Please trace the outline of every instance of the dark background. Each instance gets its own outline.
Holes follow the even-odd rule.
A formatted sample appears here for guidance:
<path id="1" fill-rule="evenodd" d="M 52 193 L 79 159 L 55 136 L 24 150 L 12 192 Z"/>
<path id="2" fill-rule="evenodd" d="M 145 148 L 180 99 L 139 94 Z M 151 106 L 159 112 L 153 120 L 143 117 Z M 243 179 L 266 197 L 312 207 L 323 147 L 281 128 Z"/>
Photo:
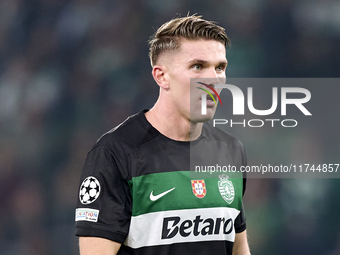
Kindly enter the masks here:
<path id="1" fill-rule="evenodd" d="M 158 88 L 151 76 L 151 68 L 149 63 L 147 40 L 160 25 L 178 14 L 197 13 L 209 20 L 216 20 L 225 28 L 233 44 L 227 55 L 229 63 L 227 73 L 229 77 L 337 77 L 340 69 L 340 2 L 335 0 L 318 1 L 288 0 L 220 1 L 185 0 L 179 1 L 133 0 L 0 0 L 0 121 L 1 125 L 0 182 L 1 209 L 0 226 L 0 252 L 5 255 L 78 254 L 77 239 L 74 235 L 74 223 L 75 205 L 78 195 L 79 176 L 87 151 L 100 135 L 118 124 L 128 116 L 144 108 L 150 108 L 157 98 Z M 331 255 L 340 253 L 339 181 L 334 179 L 251 179 L 248 184 L 245 200 L 249 237 L 253 255 L 292 254 L 322 254 Z M 254 148 L 249 141 L 252 132 L 242 134 L 249 155 L 266 155 L 267 151 L 260 146 Z M 297 135 L 296 145 L 290 148 L 298 157 L 300 148 L 313 148 Z M 313 130 L 306 130 L 306 136 L 313 137 Z M 338 119 L 338 109 L 334 109 L 333 118 Z M 320 142 L 327 146 L 327 142 L 321 135 Z M 271 139 L 270 134 L 263 134 L 263 139 Z M 322 151 L 309 153 L 322 153 L 323 147 L 313 146 Z M 329 164 L 331 159 L 325 158 Z"/>

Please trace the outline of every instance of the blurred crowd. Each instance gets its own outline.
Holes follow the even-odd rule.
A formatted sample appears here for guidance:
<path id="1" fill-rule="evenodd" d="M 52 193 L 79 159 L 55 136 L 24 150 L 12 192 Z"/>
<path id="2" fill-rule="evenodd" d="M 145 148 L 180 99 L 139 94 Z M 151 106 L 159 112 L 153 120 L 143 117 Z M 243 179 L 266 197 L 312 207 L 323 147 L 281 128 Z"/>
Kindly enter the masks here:
<path id="1" fill-rule="evenodd" d="M 335 0 L 272 0 L 231 0 L 227 1 L 179 0 L 163 2 L 152 0 L 0 0 L 0 196 L 1 206 L 0 229 L 0 252 L 5 255 L 52 255 L 77 254 L 77 240 L 74 234 L 74 217 L 80 173 L 87 151 L 100 135 L 118 124 L 128 116 L 144 108 L 150 108 L 157 97 L 158 89 L 151 76 L 151 69 L 148 57 L 148 39 L 161 24 L 176 16 L 197 13 L 209 20 L 216 20 L 225 28 L 233 43 L 227 54 L 229 62 L 227 74 L 231 77 L 337 77 L 340 63 L 340 2 Z M 248 219 L 252 227 L 250 239 L 254 254 L 340 254 L 339 213 L 339 190 L 336 181 L 312 180 L 306 181 L 256 180 L 247 187 L 252 191 L 246 199 Z M 319 196 L 308 196 L 317 186 Z M 298 227 L 293 226 L 297 219 L 305 219 Z M 300 203 L 300 208 L 291 209 L 291 203 Z M 296 193 L 304 194 L 297 202 Z"/>

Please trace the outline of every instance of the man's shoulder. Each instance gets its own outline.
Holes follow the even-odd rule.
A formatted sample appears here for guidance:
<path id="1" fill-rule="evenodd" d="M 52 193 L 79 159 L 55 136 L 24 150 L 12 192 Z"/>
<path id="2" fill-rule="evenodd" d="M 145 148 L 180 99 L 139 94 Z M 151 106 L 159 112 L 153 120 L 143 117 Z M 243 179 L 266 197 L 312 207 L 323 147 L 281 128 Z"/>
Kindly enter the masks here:
<path id="1" fill-rule="evenodd" d="M 143 144 L 153 139 L 158 135 L 152 127 L 146 120 L 144 115 L 144 111 L 140 112 L 130 116 L 124 121 L 120 124 L 104 134 L 98 139 L 94 146 L 94 148 L 98 146 L 104 146 L 111 150 L 116 151 L 123 151 L 128 152 L 135 149 L 139 147 Z"/>

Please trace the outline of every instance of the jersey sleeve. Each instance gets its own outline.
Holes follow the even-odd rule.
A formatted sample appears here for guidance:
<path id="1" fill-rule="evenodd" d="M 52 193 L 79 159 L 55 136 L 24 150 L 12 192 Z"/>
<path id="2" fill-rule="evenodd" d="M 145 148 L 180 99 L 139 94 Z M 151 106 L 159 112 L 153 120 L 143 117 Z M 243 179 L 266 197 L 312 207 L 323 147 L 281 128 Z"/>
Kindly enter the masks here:
<path id="1" fill-rule="evenodd" d="M 235 220 L 234 224 L 235 230 L 236 233 L 240 233 L 246 230 L 246 218 L 245 216 L 243 204 L 242 203 L 242 207 L 241 211 Z M 246 189 L 247 177 L 245 172 L 243 172 L 243 192 L 242 197 L 245 193 Z M 242 156 L 243 154 L 242 161 L 242 165 L 245 166 L 247 165 L 247 159 L 246 154 L 244 149 L 243 147 L 243 151 Z"/>
<path id="2" fill-rule="evenodd" d="M 123 243 L 127 236 L 129 228 L 131 216 L 132 201 L 131 194 L 128 182 L 122 178 L 122 167 L 119 161 L 115 156 L 113 152 L 104 145 L 97 145 L 88 154 L 82 171 L 79 189 L 79 193 L 75 218 L 76 224 L 76 236 L 88 236 L 105 238 L 116 242 Z"/>
<path id="3" fill-rule="evenodd" d="M 236 233 L 240 233 L 244 231 L 245 229 L 246 231 L 246 220 L 244 212 L 244 209 L 242 205 L 242 209 L 241 211 L 235 220 L 234 224 L 235 230 Z"/>

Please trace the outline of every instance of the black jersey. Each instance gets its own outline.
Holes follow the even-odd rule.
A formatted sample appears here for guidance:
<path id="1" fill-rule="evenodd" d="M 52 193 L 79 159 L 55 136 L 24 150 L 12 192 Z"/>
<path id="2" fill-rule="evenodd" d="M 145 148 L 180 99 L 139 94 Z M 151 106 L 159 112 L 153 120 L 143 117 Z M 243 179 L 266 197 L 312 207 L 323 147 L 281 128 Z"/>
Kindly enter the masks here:
<path id="1" fill-rule="evenodd" d="M 207 176 L 193 175 L 191 157 L 194 150 L 198 164 L 202 165 L 207 154 L 215 156 L 207 161 L 225 165 L 231 165 L 239 167 L 246 164 L 244 149 L 238 139 L 205 123 L 200 137 L 194 142 L 175 141 L 166 137 L 156 130 L 146 119 L 143 111 L 130 117 L 120 125 L 101 137 L 89 152 L 82 172 L 78 203 L 76 211 L 76 235 L 83 236 L 103 237 L 123 244 L 118 254 L 131 254 L 164 255 L 168 254 L 185 255 L 213 254 L 218 255 L 232 254 L 232 250 L 235 234 L 244 231 L 246 227 L 242 204 L 242 198 L 245 187 L 245 179 L 240 176 L 230 178 L 226 175 L 214 176 Z"/>

